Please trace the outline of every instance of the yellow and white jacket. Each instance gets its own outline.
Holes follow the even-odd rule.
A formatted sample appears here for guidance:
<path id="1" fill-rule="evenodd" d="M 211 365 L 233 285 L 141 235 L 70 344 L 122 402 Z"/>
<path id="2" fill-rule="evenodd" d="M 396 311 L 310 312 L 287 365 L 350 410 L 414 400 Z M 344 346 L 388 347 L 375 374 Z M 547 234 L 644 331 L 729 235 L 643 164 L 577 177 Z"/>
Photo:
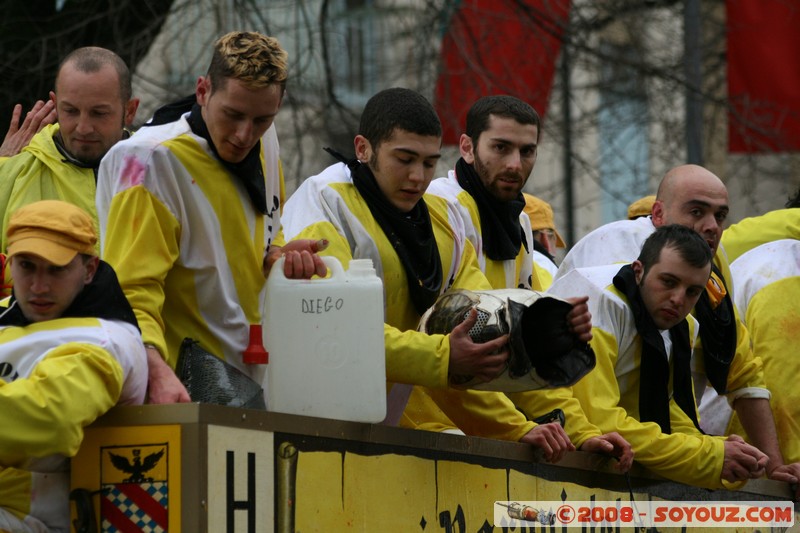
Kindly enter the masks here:
<path id="1" fill-rule="evenodd" d="M 731 264 L 746 252 L 766 243 L 783 239 L 800 239 L 800 208 L 787 208 L 770 211 L 759 216 L 745 218 L 724 230 L 722 237 L 722 243 Z"/>
<path id="2" fill-rule="evenodd" d="M 633 314 L 624 297 L 611 283 L 620 268 L 620 264 L 576 269 L 555 281 L 548 293 L 563 297 L 587 295 L 593 324 L 591 345 L 597 358 L 597 367 L 573 386 L 573 394 L 579 401 L 590 422 L 605 432 L 616 431 L 630 443 L 635 453 L 635 460 L 652 471 L 672 480 L 706 488 L 731 488 L 721 480 L 724 452 L 724 439 L 701 434 L 671 396 L 669 405 L 672 434 L 664 434 L 656 422 L 640 422 L 638 417 L 641 353 L 641 341 L 635 326 Z M 693 347 L 697 338 L 697 323 L 691 315 L 687 317 L 690 327 L 690 340 Z M 662 332 L 666 351 L 671 362 L 672 345 L 668 332 Z"/>
<path id="3" fill-rule="evenodd" d="M 786 464 L 800 461 L 800 391 L 795 382 L 800 366 L 796 353 L 800 340 L 800 309 L 797 304 L 800 297 L 800 241 L 793 239 L 783 239 L 764 244 L 742 254 L 730 267 L 736 287 L 736 303 L 744 318 L 753 343 L 753 348 L 763 361 L 766 381 L 772 393 L 771 403 L 781 451 Z M 704 430 L 719 433 L 745 435 L 744 430 L 737 416 L 725 402 L 715 400 L 708 393 L 699 407 Z"/>
<path id="4" fill-rule="evenodd" d="M 480 216 L 477 205 L 473 197 L 459 185 L 454 170 L 450 170 L 447 177 L 438 178 L 432 181 L 427 189 L 427 193 L 445 198 L 452 206 L 461 219 L 466 238 L 470 241 L 475 249 L 480 267 L 494 288 L 524 288 L 538 290 L 543 290 L 532 269 L 533 265 L 533 240 L 529 217 L 524 212 L 520 212 L 520 224 L 523 230 L 523 237 L 527 244 L 527 250 L 524 244 L 520 247 L 519 253 L 514 260 L 500 261 L 491 260 L 484 254 Z"/>
<path id="5" fill-rule="evenodd" d="M 275 128 L 269 128 L 261 140 L 261 161 L 264 172 L 269 213 L 265 216 L 255 210 L 245 190 L 213 154 L 207 142 L 192 132 L 185 115 L 175 122 L 142 128 L 129 139 L 117 143 L 102 160 L 98 177 L 97 208 L 101 230 L 102 256 L 117 272 L 121 286 L 136 314 L 145 343 L 154 344 L 171 366 L 175 366 L 181 342 L 186 336 L 197 340 L 204 349 L 222 358 L 260 382 L 262 370 L 258 365 L 244 365 L 241 355 L 248 345 L 250 324 L 261 324 L 261 300 L 265 283 L 262 268 L 264 255 L 280 225 L 280 209 L 284 195 L 283 180 Z"/>
<path id="6" fill-rule="evenodd" d="M 558 269 L 557 265 L 548 257 L 542 253 L 536 250 L 533 250 L 533 266 L 535 274 L 538 279 L 543 291 L 546 291 L 552 284 Z"/>
<path id="7" fill-rule="evenodd" d="M 64 318 L 22 326 L 0 326 L 0 426 L 6 429 L 0 432 L 0 531 L 69 532 L 69 457 L 77 452 L 83 437 L 83 428 L 116 404 L 142 404 L 147 386 L 147 365 L 145 351 L 138 330 L 129 323 L 93 318 Z"/>

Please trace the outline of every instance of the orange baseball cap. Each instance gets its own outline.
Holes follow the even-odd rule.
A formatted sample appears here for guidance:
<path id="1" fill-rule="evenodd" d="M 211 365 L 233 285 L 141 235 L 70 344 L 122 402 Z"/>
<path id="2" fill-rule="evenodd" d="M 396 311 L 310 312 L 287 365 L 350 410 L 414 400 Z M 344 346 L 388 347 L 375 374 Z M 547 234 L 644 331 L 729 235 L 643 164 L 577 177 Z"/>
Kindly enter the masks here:
<path id="1" fill-rule="evenodd" d="M 97 236 L 91 216 L 82 209 L 72 204 L 56 200 L 43 200 L 26 205 L 16 210 L 10 217 L 7 232 L 7 254 L 9 258 L 22 253 L 38 256 L 58 266 L 63 266 L 71 262 L 78 253 L 96 255 L 95 245 L 97 241 Z"/>
<path id="2" fill-rule="evenodd" d="M 528 215 L 531 221 L 531 229 L 535 231 L 547 230 L 548 229 L 554 231 L 556 238 L 556 246 L 559 248 L 566 248 L 565 242 L 555 227 L 553 210 L 549 203 L 537 197 L 527 193 L 523 193 L 526 203 L 524 210 Z"/>
<path id="3" fill-rule="evenodd" d="M 649 216 L 656 198 L 655 195 L 649 195 L 635 201 L 629 205 L 627 213 L 628 219 L 633 219 L 645 216 Z"/>

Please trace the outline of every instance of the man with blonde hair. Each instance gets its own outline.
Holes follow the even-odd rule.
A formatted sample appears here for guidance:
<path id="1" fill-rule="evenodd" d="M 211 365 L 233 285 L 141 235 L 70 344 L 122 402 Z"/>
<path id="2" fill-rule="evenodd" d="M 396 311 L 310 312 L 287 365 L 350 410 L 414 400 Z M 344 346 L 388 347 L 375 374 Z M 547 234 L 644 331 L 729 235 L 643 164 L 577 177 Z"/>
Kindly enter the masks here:
<path id="1" fill-rule="evenodd" d="M 103 257 L 118 270 L 121 284 L 139 320 L 148 354 L 150 403 L 189 401 L 187 392 L 173 371 L 184 338 L 196 339 L 202 347 L 260 382 L 263 367 L 244 363 L 251 329 L 260 325 L 261 294 L 265 284 L 264 258 L 274 236 L 280 228 L 280 208 L 285 195 L 274 120 L 281 106 L 287 78 L 287 55 L 276 39 L 256 32 L 230 32 L 216 41 L 208 73 L 198 78 L 194 96 L 162 109 L 134 137 L 113 147 L 101 164 L 98 181 L 97 208 L 100 220 Z M 290 263 L 324 275 L 323 261 L 308 251 L 286 253 Z"/>

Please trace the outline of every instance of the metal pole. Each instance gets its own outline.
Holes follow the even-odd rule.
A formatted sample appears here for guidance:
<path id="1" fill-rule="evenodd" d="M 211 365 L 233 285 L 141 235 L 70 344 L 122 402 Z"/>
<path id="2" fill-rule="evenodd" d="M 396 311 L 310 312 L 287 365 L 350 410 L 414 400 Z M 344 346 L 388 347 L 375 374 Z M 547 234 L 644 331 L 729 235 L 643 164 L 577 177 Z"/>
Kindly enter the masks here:
<path id="1" fill-rule="evenodd" d="M 684 69 L 686 84 L 686 127 L 685 131 L 687 152 L 687 163 L 703 165 L 703 103 L 701 94 L 702 80 L 702 61 L 703 57 L 701 27 L 700 0 L 685 0 L 684 9 L 684 52 L 685 56 Z"/>
<path id="2" fill-rule="evenodd" d="M 570 246 L 575 243 L 574 196 L 573 179 L 574 179 L 572 162 L 573 152 L 571 130 L 572 126 L 571 113 L 571 91 L 570 74 L 571 62 L 569 46 L 570 28 L 568 16 L 564 33 L 564 39 L 561 49 L 561 59 L 560 70 L 562 93 L 563 146 L 563 156 L 565 200 L 565 209 L 567 242 Z"/>

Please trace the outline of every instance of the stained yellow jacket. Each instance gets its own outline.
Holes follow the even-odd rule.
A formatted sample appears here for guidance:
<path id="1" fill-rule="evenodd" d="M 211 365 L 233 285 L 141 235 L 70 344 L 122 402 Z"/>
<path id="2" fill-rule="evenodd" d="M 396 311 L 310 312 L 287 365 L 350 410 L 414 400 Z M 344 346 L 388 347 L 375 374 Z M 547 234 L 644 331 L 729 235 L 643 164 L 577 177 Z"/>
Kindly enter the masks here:
<path id="1" fill-rule="evenodd" d="M 742 255 L 730 265 L 736 287 L 737 304 L 743 315 L 752 339 L 754 349 L 764 361 L 765 378 L 772 394 L 771 403 L 781 451 L 786 464 L 800 461 L 800 389 L 796 385 L 800 362 L 796 354 L 800 339 L 800 308 L 797 303 L 800 298 L 800 241 L 793 239 L 783 239 L 761 245 Z M 728 433 L 745 434 L 737 415 L 733 413 Z"/>
<path id="2" fill-rule="evenodd" d="M 129 139 L 117 143 L 102 160 L 98 175 L 97 209 L 100 221 L 103 259 L 115 268 L 122 288 L 136 315 L 145 342 L 155 345 L 168 363 L 175 367 L 181 343 L 186 336 L 197 340 L 202 347 L 260 381 L 264 367 L 244 364 L 241 353 L 248 347 L 250 324 L 261 324 L 261 297 L 265 283 L 262 267 L 265 251 L 279 227 L 283 192 L 283 177 L 279 160 L 277 136 L 274 127 L 269 128 L 261 140 L 261 159 L 265 180 L 268 215 L 256 211 L 244 189 L 212 153 L 207 142 L 193 133 L 183 117 L 174 123 L 142 128 Z"/>
<path id="3" fill-rule="evenodd" d="M 746 218 L 724 230 L 722 237 L 722 243 L 727 254 L 728 260 L 732 263 L 745 253 L 750 250 L 765 243 L 783 239 L 800 239 L 800 208 L 785 208 L 771 211 L 759 216 Z"/>

